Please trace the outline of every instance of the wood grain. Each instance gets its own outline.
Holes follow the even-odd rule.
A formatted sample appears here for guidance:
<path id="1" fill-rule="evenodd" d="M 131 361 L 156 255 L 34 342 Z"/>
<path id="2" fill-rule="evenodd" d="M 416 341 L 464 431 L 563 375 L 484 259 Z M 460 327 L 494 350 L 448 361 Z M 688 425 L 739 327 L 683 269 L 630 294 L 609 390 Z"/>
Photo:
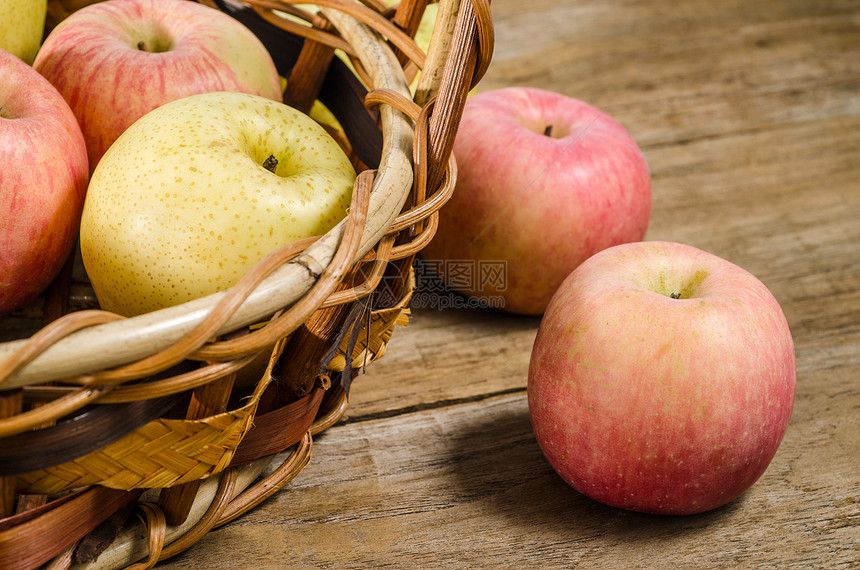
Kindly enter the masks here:
<path id="1" fill-rule="evenodd" d="M 397 330 L 385 356 L 356 380 L 345 420 L 317 438 L 312 464 L 288 487 L 260 507 L 215 532 L 164 568 L 368 568 L 393 567 L 594 568 L 715 567 L 850 568 L 860 565 L 860 4 L 854 0 L 667 1 L 580 0 L 576 2 L 493 0 L 498 48 L 481 89 L 523 84 L 564 92 L 603 108 L 625 125 L 645 150 L 654 181 L 653 215 L 647 238 L 687 242 L 733 261 L 760 277 L 782 304 L 795 338 L 798 367 L 797 401 L 785 440 L 765 475 L 742 497 L 723 508 L 698 516 L 678 518 L 640 515 L 599 505 L 572 491 L 550 470 L 531 433 L 524 394 L 530 349 L 540 320 L 488 310 L 438 309 L 443 293 L 424 280 L 426 305 L 416 307 L 410 327 Z"/>
<path id="2" fill-rule="evenodd" d="M 315 448 L 316 458 L 289 490 L 274 496 L 268 504 L 206 538 L 194 552 L 175 562 L 177 568 L 228 568 L 241 544 L 243 565 L 250 557 L 255 566 L 275 568 L 289 560 L 290 567 L 304 568 L 333 566 L 346 568 L 393 567 L 567 567 L 577 562 L 594 567 L 653 567 L 654 563 L 729 567 L 739 564 L 783 567 L 824 565 L 856 559 L 857 489 L 843 488 L 821 472 L 813 478 L 799 478 L 807 437 L 793 429 L 765 476 L 747 493 L 726 507 L 696 517 L 656 517 L 613 509 L 587 499 L 566 486 L 545 462 L 531 432 L 525 398 L 517 393 L 472 403 L 410 414 L 407 422 L 401 417 L 353 423 L 325 434 Z M 853 461 L 847 446 L 831 458 L 844 469 Z M 829 517 L 821 519 L 821 496 L 829 494 Z"/>

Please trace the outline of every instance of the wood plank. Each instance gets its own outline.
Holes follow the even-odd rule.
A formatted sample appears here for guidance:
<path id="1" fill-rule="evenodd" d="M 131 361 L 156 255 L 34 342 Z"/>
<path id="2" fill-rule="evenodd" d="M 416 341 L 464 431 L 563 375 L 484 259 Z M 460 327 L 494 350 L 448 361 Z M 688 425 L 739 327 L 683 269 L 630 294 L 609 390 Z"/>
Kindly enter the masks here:
<path id="1" fill-rule="evenodd" d="M 549 466 L 532 436 L 524 394 L 513 394 L 477 402 L 379 420 L 353 423 L 324 433 L 315 445 L 317 458 L 290 488 L 240 520 L 209 535 L 192 552 L 166 564 L 165 568 L 227 568 L 239 561 L 253 560 L 255 566 L 310 568 L 449 567 L 562 568 L 578 562 L 591 567 L 648 567 L 680 564 L 686 567 L 726 567 L 740 564 L 786 567 L 847 567 L 857 559 L 860 504 L 857 494 L 860 476 L 855 467 L 860 433 L 838 430 L 821 419 L 794 424 L 770 468 L 748 492 L 724 508 L 694 517 L 658 517 L 613 509 L 591 501 L 565 485 Z M 829 465 L 815 464 L 809 444 L 828 452 Z"/>
<path id="2" fill-rule="evenodd" d="M 856 1 L 813 2 L 805 0 L 747 2 L 736 0 L 715 3 L 704 0 L 676 3 L 655 0 L 644 2 L 586 0 L 574 2 L 536 1 L 525 7 L 520 3 L 501 1 L 492 3 L 498 39 L 493 65 L 479 88 L 484 89 L 519 84 L 551 89 L 595 104 L 623 122 L 643 146 L 686 141 L 727 133 L 763 129 L 779 123 L 810 120 L 859 113 L 860 101 L 857 97 L 857 59 L 860 54 L 860 15 Z"/>

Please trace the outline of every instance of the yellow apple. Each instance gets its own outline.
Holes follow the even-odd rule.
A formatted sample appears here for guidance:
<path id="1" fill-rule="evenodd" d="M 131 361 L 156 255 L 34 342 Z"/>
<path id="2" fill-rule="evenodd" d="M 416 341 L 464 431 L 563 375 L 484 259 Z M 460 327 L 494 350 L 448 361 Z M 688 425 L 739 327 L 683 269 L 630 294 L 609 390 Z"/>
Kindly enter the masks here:
<path id="1" fill-rule="evenodd" d="M 24 60 L 27 64 L 32 64 L 43 37 L 47 5 L 47 0 L 0 0 L 0 43 L 0 47 Z"/>
<path id="2" fill-rule="evenodd" d="M 299 239 L 325 233 L 344 217 L 349 205 L 355 173 L 346 155 L 328 133 L 309 117 L 285 105 L 260 96 L 229 92 L 218 92 L 189 96 L 156 108 L 131 125 L 108 150 L 93 173 L 86 198 L 81 227 L 81 249 L 85 268 L 103 309 L 131 316 L 192 300 L 233 286 L 257 261 L 280 246 Z"/>

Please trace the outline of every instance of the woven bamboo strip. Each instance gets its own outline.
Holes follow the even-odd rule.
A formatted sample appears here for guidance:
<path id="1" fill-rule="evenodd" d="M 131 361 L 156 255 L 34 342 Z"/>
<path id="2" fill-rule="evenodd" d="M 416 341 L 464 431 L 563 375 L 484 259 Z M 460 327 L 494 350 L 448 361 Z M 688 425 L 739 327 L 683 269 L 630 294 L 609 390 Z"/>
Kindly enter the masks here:
<path id="1" fill-rule="evenodd" d="M 125 527 L 112 545 L 95 561 L 89 564 L 71 566 L 77 570 L 110 570 L 127 567 L 148 555 L 148 536 L 140 522 Z M 194 527 L 203 517 L 209 509 L 216 495 L 220 483 L 221 475 L 219 474 L 202 482 L 195 502 L 185 522 L 177 526 L 168 526 L 165 530 L 164 544 L 169 545 Z M 237 479 L 231 495 L 231 500 L 235 499 L 255 482 L 275 458 L 270 457 L 247 465 L 239 469 Z M 145 499 L 153 499 L 156 497 L 144 495 Z"/>
<path id="2" fill-rule="evenodd" d="M 216 524 L 216 527 L 228 523 L 256 506 L 279 490 L 301 472 L 311 459 L 312 443 L 310 432 L 308 432 L 277 469 L 233 500 L 224 511 Z"/>
<path id="3" fill-rule="evenodd" d="M 106 518 L 109 514 L 140 495 L 139 491 L 129 493 L 107 489 L 90 487 L 60 499 L 54 504 L 50 504 L 16 516 L 23 520 L 13 525 L 0 525 L 0 568 L 11 570 L 34 568 L 50 557 L 58 555 L 69 546 L 86 534 L 94 525 Z"/>
<path id="4" fill-rule="evenodd" d="M 374 257 L 372 270 L 367 273 L 366 279 L 361 283 L 352 288 L 333 293 L 319 308 L 325 308 L 348 303 L 360 299 L 373 292 L 381 280 L 384 272 L 385 266 L 391 258 L 391 252 L 393 248 L 393 238 L 386 236 L 381 240 Z"/>
<path id="5" fill-rule="evenodd" d="M 411 293 L 414 282 L 414 276 L 410 274 L 406 290 L 410 291 L 395 307 L 374 311 L 369 321 L 365 332 L 358 335 L 356 344 L 350 353 L 348 338 L 344 338 L 340 346 L 340 350 L 336 357 L 329 363 L 328 369 L 334 371 L 343 371 L 348 362 L 352 368 L 362 368 L 384 354 L 385 348 L 392 335 L 396 325 L 406 326 L 408 319 L 408 304 L 411 298 Z M 354 326 L 359 326 L 360 322 Z"/>
<path id="6" fill-rule="evenodd" d="M 444 64 L 448 58 L 450 47 L 450 43 L 455 27 L 460 4 L 460 0 L 440 0 L 437 15 L 425 61 L 425 68 L 419 78 L 414 97 L 415 101 L 418 105 L 423 106 L 437 94 L 441 81 Z"/>
<path id="7" fill-rule="evenodd" d="M 454 53 L 462 54 L 461 58 L 449 58 L 450 65 L 445 65 L 439 85 L 438 98 L 447 101 L 465 102 L 468 92 L 480 79 L 489 67 L 494 42 L 489 0 L 470 0 L 461 4 L 450 49 Z M 441 105 L 431 118 L 429 137 L 429 157 L 428 183 L 429 187 L 436 187 L 444 176 L 444 172 L 454 141 L 453 133 L 462 116 L 463 104 Z"/>
<path id="8" fill-rule="evenodd" d="M 412 37 L 376 11 L 360 4 L 349 0 L 315 0 L 314 4 L 320 7 L 322 12 L 328 17 L 332 13 L 341 14 L 352 19 L 355 24 L 351 23 L 346 25 L 354 27 L 356 23 L 377 31 L 400 50 L 406 54 L 408 58 L 420 68 L 424 68 L 425 55 L 417 46 Z M 302 2 L 283 2 L 276 0 L 243 0 L 246 4 L 274 10 L 279 10 L 293 3 L 304 3 Z M 352 38 L 348 37 L 350 31 L 346 31 L 343 25 L 338 26 L 335 22 L 336 26 L 347 41 L 355 50 L 357 54 L 361 54 L 361 50 L 357 50 Z M 400 63 L 395 63 L 396 69 L 401 70 Z M 367 58 L 359 58 L 364 62 Z"/>
<path id="9" fill-rule="evenodd" d="M 203 418 L 226 411 L 236 378 L 236 373 L 231 373 L 199 387 L 193 390 L 190 402 L 186 411 L 186 420 L 194 420 Z M 163 489 L 158 503 L 164 512 L 168 524 L 178 524 L 185 520 L 193 503 L 199 484 L 199 478 L 195 478 L 182 484 Z M 211 459 L 206 459 L 206 463 L 214 465 Z M 236 451 L 239 442 L 231 450 Z"/>
<path id="10" fill-rule="evenodd" d="M 0 477 L 0 518 L 5 518 L 13 513 L 15 498 L 15 482 L 14 478 Z M 21 390 L 16 390 L 11 393 L 7 393 L 0 395 L 0 419 L 14 416 L 20 412 L 22 408 L 23 395 Z"/>
<path id="11" fill-rule="evenodd" d="M 221 477 L 214 499 L 200 520 L 188 531 L 171 543 L 161 551 L 158 560 L 163 560 L 179 554 L 195 543 L 213 528 L 224 513 L 233 497 L 238 477 L 238 468 L 226 470 Z"/>
<path id="12" fill-rule="evenodd" d="M 256 404 L 255 401 L 237 410 L 197 420 L 174 420 L 162 419 L 151 422 L 127 436 L 97 451 L 63 464 L 18 476 L 19 490 L 34 493 L 55 493 L 96 483 L 113 489 L 162 488 L 204 478 L 225 468 L 231 460 L 236 448 L 250 426 Z"/>

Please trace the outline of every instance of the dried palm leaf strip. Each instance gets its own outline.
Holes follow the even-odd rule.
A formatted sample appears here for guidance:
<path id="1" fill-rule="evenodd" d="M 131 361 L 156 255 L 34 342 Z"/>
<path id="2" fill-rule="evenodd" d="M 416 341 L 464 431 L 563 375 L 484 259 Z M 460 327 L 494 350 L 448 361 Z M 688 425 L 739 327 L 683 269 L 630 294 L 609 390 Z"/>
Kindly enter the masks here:
<path id="1" fill-rule="evenodd" d="M 100 406 L 37 431 L 29 431 L 5 438 L 0 438 L 0 455 L 4 458 L 0 464 L 0 476 L 17 475 L 64 463 L 86 455 L 119 440 L 162 415 L 177 402 L 177 398 L 165 397 L 135 402 L 119 406 Z"/>
<path id="2" fill-rule="evenodd" d="M 213 508 L 213 502 L 218 515 L 214 522 L 216 526 L 224 516 L 230 512 L 230 504 L 241 496 L 241 492 L 260 484 L 256 482 L 272 462 L 273 458 L 267 458 L 237 468 L 236 479 L 229 494 L 225 496 L 221 483 L 223 474 L 208 478 L 201 483 L 196 500 L 186 521 L 177 526 L 167 526 L 164 530 L 162 548 L 166 548 L 194 528 Z M 120 533 L 112 545 L 101 554 L 97 560 L 85 566 L 86 570 L 113 570 L 117 568 L 125 568 L 143 559 L 149 558 L 149 544 L 150 538 L 143 522 L 129 523 Z M 307 463 L 310 457 L 310 445 L 300 445 L 287 456 L 285 463 L 290 463 L 290 467 Z M 141 499 L 147 503 L 151 496 L 145 493 Z M 226 505 L 221 504 L 225 498 L 229 499 Z"/>
<path id="3" fill-rule="evenodd" d="M 70 545 L 75 543 L 111 514 L 130 501 L 135 500 L 141 495 L 140 491 L 121 491 L 97 487 L 89 487 L 47 504 L 0 521 L 0 568 L 11 570 L 34 568 L 56 556 Z"/>

